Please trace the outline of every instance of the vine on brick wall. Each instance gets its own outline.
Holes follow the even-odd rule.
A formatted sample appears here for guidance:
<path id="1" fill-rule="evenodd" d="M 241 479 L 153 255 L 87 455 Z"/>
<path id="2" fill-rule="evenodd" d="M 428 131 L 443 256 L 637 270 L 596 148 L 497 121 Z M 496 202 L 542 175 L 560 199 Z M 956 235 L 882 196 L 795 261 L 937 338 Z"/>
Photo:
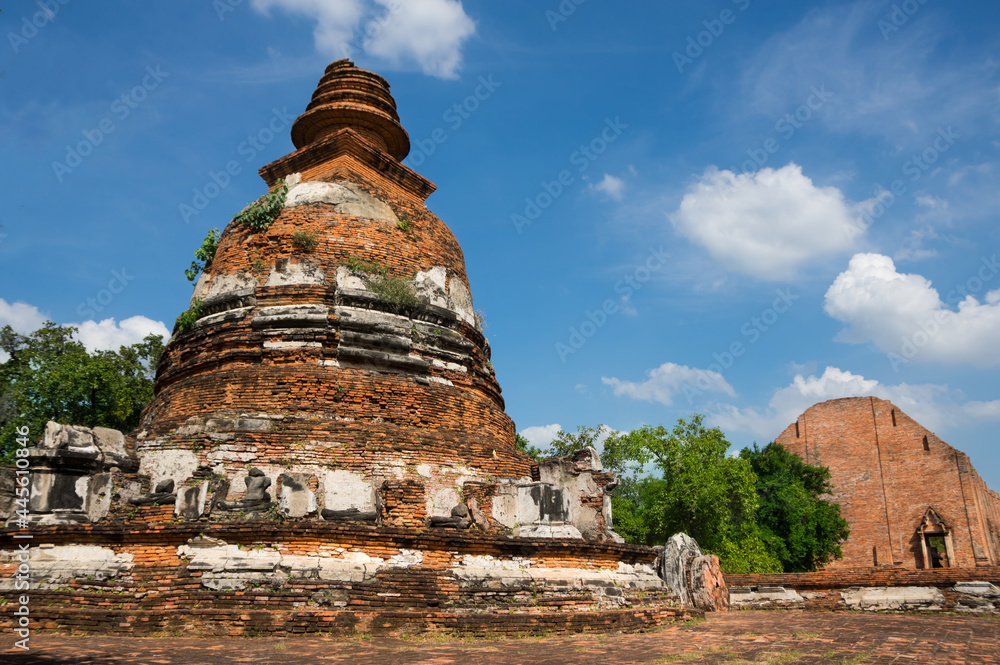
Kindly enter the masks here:
<path id="1" fill-rule="evenodd" d="M 233 221 L 246 226 L 255 232 L 264 231 L 271 225 L 280 213 L 285 203 L 288 190 L 286 182 L 282 179 L 276 182 L 277 187 L 272 191 L 264 195 L 255 201 L 249 204 L 239 213 L 235 216 Z"/>
<path id="2" fill-rule="evenodd" d="M 200 248 L 195 251 L 195 261 L 193 261 L 189 269 L 185 270 L 185 275 L 189 281 L 194 282 L 200 273 L 204 271 L 210 264 L 215 255 L 220 234 L 217 228 L 209 231 Z"/>
<path id="3" fill-rule="evenodd" d="M 190 307 L 177 317 L 175 321 L 175 327 L 179 332 L 183 332 L 191 328 L 198 319 L 202 317 L 203 309 L 202 301 L 196 298 L 192 303 Z"/>

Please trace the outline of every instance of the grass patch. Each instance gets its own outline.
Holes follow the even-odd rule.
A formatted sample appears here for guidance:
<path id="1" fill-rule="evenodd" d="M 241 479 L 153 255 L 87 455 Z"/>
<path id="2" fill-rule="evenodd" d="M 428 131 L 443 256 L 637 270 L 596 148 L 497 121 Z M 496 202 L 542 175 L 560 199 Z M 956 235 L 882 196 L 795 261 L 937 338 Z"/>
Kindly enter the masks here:
<path id="1" fill-rule="evenodd" d="M 687 630 L 695 628 L 707 622 L 707 619 L 703 617 L 696 617 L 688 620 L 684 622 L 683 629 Z"/>
<path id="2" fill-rule="evenodd" d="M 731 660 L 727 660 L 727 665 L 778 665 L 791 662 L 805 655 L 803 652 L 791 651 L 784 651 L 780 652 L 771 652 L 759 654 L 755 660 L 750 660 L 738 657 Z"/>
<path id="3" fill-rule="evenodd" d="M 301 251 L 305 253 L 309 253 L 313 251 L 318 244 L 318 237 L 312 232 L 300 230 L 293 233 L 291 239 L 294 246 Z"/>
<path id="4" fill-rule="evenodd" d="M 390 310 L 396 313 L 417 307 L 422 303 L 412 283 L 408 281 L 390 274 L 386 266 L 377 261 L 367 262 L 352 255 L 347 258 L 347 267 L 352 271 L 364 273 L 368 276 L 366 280 L 369 289 L 376 294 L 378 300 L 388 306 Z"/>

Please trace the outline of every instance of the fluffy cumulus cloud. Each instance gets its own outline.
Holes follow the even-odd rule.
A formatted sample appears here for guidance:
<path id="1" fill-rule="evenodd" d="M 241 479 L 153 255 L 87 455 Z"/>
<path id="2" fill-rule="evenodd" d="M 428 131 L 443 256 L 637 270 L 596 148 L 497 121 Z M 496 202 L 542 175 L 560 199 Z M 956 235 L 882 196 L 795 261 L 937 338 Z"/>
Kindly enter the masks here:
<path id="1" fill-rule="evenodd" d="M 395 64 L 416 62 L 426 74 L 444 78 L 455 78 L 462 62 L 462 46 L 476 33 L 475 23 L 466 13 L 460 0 L 253 0 L 253 7 L 266 15 L 274 8 L 305 16 L 317 22 L 314 34 L 317 50 L 332 57 L 346 57 L 359 50 Z"/>
<path id="2" fill-rule="evenodd" d="M 718 261 L 734 270 L 765 280 L 787 280 L 795 277 L 800 268 L 814 260 L 833 256 L 848 250 L 867 226 L 862 216 L 872 201 L 853 204 L 847 201 L 840 190 L 834 187 L 818 187 L 802 171 L 800 166 L 791 163 L 779 169 L 765 168 L 757 172 L 737 174 L 711 167 L 687 189 L 679 208 L 670 217 L 676 231 L 707 250 Z"/>
<path id="3" fill-rule="evenodd" d="M 557 423 L 543 426 L 537 426 L 527 427 L 519 433 L 528 441 L 530 445 L 543 449 L 549 445 L 554 440 L 561 429 L 561 425 Z"/>
<path id="4" fill-rule="evenodd" d="M 78 329 L 76 337 L 90 352 L 102 350 L 113 350 L 117 351 L 119 347 L 126 346 L 140 342 L 148 335 L 161 335 L 165 342 L 170 336 L 170 332 L 162 322 L 152 320 L 144 316 L 134 316 L 116 323 L 115 319 L 111 318 L 98 322 L 92 320 L 74 324 Z"/>
<path id="5" fill-rule="evenodd" d="M 412 60 L 417 62 L 426 74 L 444 78 L 455 78 L 462 61 L 461 49 L 464 43 L 476 33 L 475 24 L 465 12 L 461 3 L 456 0 L 377 0 L 389 13 L 386 18 L 375 24 L 381 26 L 365 44 L 366 51 L 371 55 L 396 63 Z"/>
<path id="6" fill-rule="evenodd" d="M 749 433 L 762 443 L 773 440 L 802 413 L 814 404 L 832 399 L 863 396 L 873 396 L 889 400 L 928 429 L 938 431 L 962 421 L 1000 421 L 1000 401 L 986 402 L 965 402 L 961 395 L 943 385 L 929 384 L 905 384 L 885 385 L 877 381 L 834 367 L 827 367 L 821 376 L 797 374 L 790 385 L 776 390 L 765 408 L 739 408 L 726 404 L 716 405 L 709 419 L 710 423 L 724 429 Z"/>
<path id="7" fill-rule="evenodd" d="M 9 326 L 16 332 L 23 335 L 29 334 L 42 326 L 49 319 L 37 307 L 21 302 L 10 304 L 4 299 L 0 299 L 0 327 Z"/>
<path id="8" fill-rule="evenodd" d="M 734 390 L 721 374 L 715 371 L 693 368 L 668 362 L 647 372 L 647 380 L 640 382 L 625 381 L 617 378 L 602 377 L 602 382 L 606 385 L 611 386 L 616 396 L 627 396 L 635 400 L 657 402 L 667 406 L 672 405 L 675 397 L 680 393 L 689 397 L 707 392 L 718 392 L 734 396 Z"/>
<path id="9" fill-rule="evenodd" d="M 49 319 L 39 311 L 37 307 L 22 302 L 8 303 L 5 299 L 0 299 L 0 327 L 9 326 L 17 333 L 27 335 L 41 327 Z M 5 363 L 10 355 L 0 349 L 0 363 Z"/>
<path id="10" fill-rule="evenodd" d="M 837 335 L 837 340 L 849 343 L 871 343 L 886 354 L 894 370 L 910 362 L 922 361 L 983 367 L 1000 365 L 1000 356 L 996 352 L 996 342 L 1000 337 L 1000 289 L 988 290 L 990 286 L 1000 287 L 1000 267 L 995 256 L 983 258 L 969 269 L 967 281 L 952 288 L 943 297 L 922 275 L 899 273 L 892 259 L 880 254 L 857 254 L 851 260 L 847 270 L 840 274 L 825 295 L 825 312 L 847 326 Z"/>

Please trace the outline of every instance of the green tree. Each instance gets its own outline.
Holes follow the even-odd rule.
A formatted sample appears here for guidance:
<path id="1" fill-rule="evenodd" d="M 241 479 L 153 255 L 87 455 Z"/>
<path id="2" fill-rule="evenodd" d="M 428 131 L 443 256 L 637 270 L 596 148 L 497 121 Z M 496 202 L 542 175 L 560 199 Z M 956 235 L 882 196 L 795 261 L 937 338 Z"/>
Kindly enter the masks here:
<path id="1" fill-rule="evenodd" d="M 11 357 L 0 365 L 0 463 L 11 463 L 15 446 L 15 428 L 27 425 L 32 437 L 40 437 L 48 420 L 91 427 L 102 426 L 128 432 L 138 425 L 141 410 L 153 397 L 153 374 L 163 347 L 162 337 L 149 335 L 140 343 L 122 347 L 117 351 L 88 352 L 81 343 L 73 339 L 75 328 L 48 323 L 30 335 L 20 335 L 7 325 L 0 330 L 0 349 Z"/>
<path id="2" fill-rule="evenodd" d="M 731 573 L 781 572 L 780 562 L 769 551 L 756 520 L 758 504 L 755 475 L 748 460 L 728 456 L 729 443 L 719 428 L 705 428 L 703 415 L 695 415 L 689 422 L 681 419 L 673 429 L 645 426 L 631 432 L 609 437 L 604 444 L 603 465 L 619 475 L 622 483 L 612 496 L 615 527 L 630 543 L 661 544 L 674 533 L 685 532 L 697 540 L 704 550 L 719 556 L 724 570 Z"/>
<path id="3" fill-rule="evenodd" d="M 609 430 L 602 423 L 595 427 L 579 426 L 576 433 L 570 433 L 563 430 L 559 431 L 546 452 L 546 456 L 566 456 L 578 450 L 588 447 L 597 448 L 598 442 L 604 432 Z"/>
<path id="4" fill-rule="evenodd" d="M 769 549 L 780 559 L 785 572 L 803 572 L 815 570 L 832 559 L 843 557 L 840 545 L 849 535 L 849 526 L 840 513 L 839 505 L 823 498 L 831 492 L 830 473 L 827 468 L 810 465 L 778 444 L 772 442 L 763 448 L 744 448 L 739 456 L 749 462 L 757 478 L 757 492 L 759 500 L 756 518 Z"/>
<path id="5" fill-rule="evenodd" d="M 515 446 L 516 450 L 528 456 L 537 461 L 540 461 L 544 456 L 542 450 L 530 444 L 530 442 L 523 436 L 519 433 L 517 433 L 515 439 Z"/>
<path id="6" fill-rule="evenodd" d="M 520 434 L 516 434 L 516 449 L 538 461 L 550 457 L 565 456 L 585 447 L 597 447 L 597 443 L 604 432 L 611 431 L 602 424 L 595 427 L 580 426 L 575 434 L 560 430 L 554 440 L 544 449 L 533 446 Z"/>

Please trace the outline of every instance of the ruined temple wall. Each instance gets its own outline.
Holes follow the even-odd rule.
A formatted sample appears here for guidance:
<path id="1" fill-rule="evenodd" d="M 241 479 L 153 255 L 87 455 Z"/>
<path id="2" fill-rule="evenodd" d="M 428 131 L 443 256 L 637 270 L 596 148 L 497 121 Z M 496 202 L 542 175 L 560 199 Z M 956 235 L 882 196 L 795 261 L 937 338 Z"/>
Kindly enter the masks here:
<path id="1" fill-rule="evenodd" d="M 926 567 L 917 530 L 927 509 L 931 506 L 951 528 L 955 557 L 952 566 L 971 567 L 976 565 L 971 527 L 968 510 L 970 497 L 966 496 L 959 457 L 963 455 L 887 401 L 869 397 L 873 409 L 876 435 L 883 454 L 886 492 L 890 499 L 890 527 L 893 545 L 893 563 L 912 569 Z"/>
<path id="2" fill-rule="evenodd" d="M 984 480 L 978 475 L 966 456 L 962 454 L 965 459 L 960 461 L 968 468 L 968 473 L 963 475 L 963 480 L 966 494 L 972 499 L 969 509 L 970 521 L 974 538 L 974 554 L 978 565 L 1000 565 L 1000 495 L 989 489 Z"/>
<path id="3" fill-rule="evenodd" d="M 576 541 L 487 538 L 454 532 L 421 532 L 409 529 L 279 522 L 238 522 L 230 524 L 179 524 L 166 521 L 135 525 L 126 532 L 111 524 L 34 528 L 31 555 L 32 617 L 35 627 L 138 634 L 179 628 L 200 635 L 280 635 L 305 632 L 386 633 L 462 630 L 463 634 L 531 634 L 593 630 L 642 630 L 703 614 L 681 606 L 676 594 L 665 588 L 652 567 L 656 553 L 650 548 Z M 11 573 L 18 565 L 15 553 L 0 552 L 1 586 L 12 584 Z M 0 620 L 0 627 L 10 627 L 10 613 Z M 154 511 L 164 508 L 144 507 L 150 518 Z"/>
<path id="4" fill-rule="evenodd" d="M 832 400 L 812 407 L 775 440 L 810 463 L 829 467 L 834 498 L 852 529 L 848 541 L 842 546 L 844 558 L 831 563 L 829 568 L 851 568 L 887 564 L 909 569 L 925 568 L 918 530 L 926 510 L 932 506 L 951 530 L 955 559 L 950 565 L 960 567 L 994 564 L 996 552 L 990 538 L 989 516 L 998 514 L 996 494 L 988 490 L 963 453 L 953 448 L 886 400 L 866 397 Z"/>
<path id="5" fill-rule="evenodd" d="M 878 564 L 892 563 L 892 548 L 887 519 L 887 503 L 882 481 L 882 467 L 879 448 L 874 444 L 872 410 L 858 409 L 853 403 L 843 400 L 835 400 L 812 408 L 775 440 L 811 464 L 826 466 L 830 469 L 834 500 L 841 505 L 841 513 L 851 526 L 851 537 L 842 545 L 844 559 L 833 562 L 831 566 L 872 566 L 877 559 Z"/>

